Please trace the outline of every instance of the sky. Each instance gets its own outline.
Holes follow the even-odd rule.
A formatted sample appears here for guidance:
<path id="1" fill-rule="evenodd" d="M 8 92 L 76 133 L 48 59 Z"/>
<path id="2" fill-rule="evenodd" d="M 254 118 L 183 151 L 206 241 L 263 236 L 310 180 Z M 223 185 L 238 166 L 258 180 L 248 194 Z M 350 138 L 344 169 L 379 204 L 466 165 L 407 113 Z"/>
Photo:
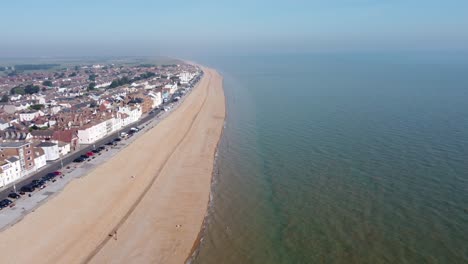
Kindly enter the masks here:
<path id="1" fill-rule="evenodd" d="M 157 55 L 182 56 L 208 53 L 212 54 L 281 53 L 392 51 L 468 51 L 468 0 L 291 0 L 287 1 L 247 0 L 226 1 L 204 0 L 191 1 L 173 0 L 159 1 L 135 0 L 15 0 L 0 2 L 0 57 L 57 56 L 103 56 L 114 55 L 137 56 Z"/>

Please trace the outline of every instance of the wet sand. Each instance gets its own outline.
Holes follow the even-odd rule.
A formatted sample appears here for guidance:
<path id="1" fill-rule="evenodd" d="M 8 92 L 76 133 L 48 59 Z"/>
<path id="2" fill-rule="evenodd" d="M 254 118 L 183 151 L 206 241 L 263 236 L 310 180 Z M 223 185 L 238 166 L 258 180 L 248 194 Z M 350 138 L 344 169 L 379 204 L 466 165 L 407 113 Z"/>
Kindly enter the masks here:
<path id="1" fill-rule="evenodd" d="M 58 195 L 29 215 L 16 225 L 0 233 L 0 252 L 2 252 L 2 262 L 13 263 L 183 263 L 189 254 L 200 230 L 206 212 L 209 196 L 215 150 L 221 134 L 225 115 L 225 103 L 221 76 L 213 70 L 205 68 L 205 75 L 183 104 L 169 116 L 114 157 L 91 172 L 86 177 L 73 181 Z"/>

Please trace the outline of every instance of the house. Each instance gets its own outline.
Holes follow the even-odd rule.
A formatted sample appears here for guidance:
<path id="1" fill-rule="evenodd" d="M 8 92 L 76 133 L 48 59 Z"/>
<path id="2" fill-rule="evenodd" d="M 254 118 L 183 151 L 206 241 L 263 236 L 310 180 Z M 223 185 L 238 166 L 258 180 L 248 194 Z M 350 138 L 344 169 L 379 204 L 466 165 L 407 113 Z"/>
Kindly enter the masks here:
<path id="1" fill-rule="evenodd" d="M 175 84 L 168 84 L 164 86 L 163 90 L 163 94 L 166 93 L 173 94 L 177 91 L 178 87 L 177 83 L 173 83 Z"/>
<path id="2" fill-rule="evenodd" d="M 0 130 L 4 130 L 10 127 L 10 126 L 9 122 L 6 121 L 2 119 L 0 119 Z"/>
<path id="3" fill-rule="evenodd" d="M 76 150 L 79 146 L 79 142 L 77 130 L 73 129 L 69 130 L 64 130 L 54 131 L 53 135 L 52 136 L 52 140 L 56 140 L 55 141 L 68 143 L 70 146 L 71 151 L 72 151 Z"/>
<path id="4" fill-rule="evenodd" d="M 62 157 L 66 155 L 71 152 L 71 147 L 70 143 L 64 142 L 58 142 L 59 154 Z"/>
<path id="5" fill-rule="evenodd" d="M 0 132 L 0 135 L 1 139 L 11 141 L 22 141 L 31 139 L 32 137 L 31 133 L 27 132 L 20 131 L 16 130 L 5 130 L 7 131 Z"/>
<path id="6" fill-rule="evenodd" d="M 104 137 L 107 135 L 107 128 L 106 121 L 93 121 L 78 129 L 78 143 L 81 144 L 91 144 Z"/>
<path id="7" fill-rule="evenodd" d="M 25 121 L 29 121 L 29 122 L 40 116 L 42 116 L 45 114 L 41 111 L 26 111 L 28 112 L 23 112 L 19 114 L 19 117 L 20 121 L 24 122 Z"/>
<path id="8" fill-rule="evenodd" d="M 122 123 L 122 127 L 126 126 L 132 123 L 137 121 L 142 115 L 142 111 L 140 106 L 125 106 L 119 108 L 118 112 L 120 115 L 120 119 L 121 117 L 123 121 Z M 127 115 L 125 116 L 121 115 L 123 114 Z"/>
<path id="9" fill-rule="evenodd" d="M 180 80 L 181 84 L 187 84 L 193 79 L 194 75 L 193 73 L 187 72 L 186 73 L 185 71 L 181 73 L 179 77 L 180 77 Z"/>
<path id="10" fill-rule="evenodd" d="M 48 161 L 52 161 L 56 160 L 60 157 L 59 153 L 59 149 L 58 144 L 48 141 L 44 141 L 46 142 L 42 142 L 37 145 L 36 148 L 40 148 L 44 151 L 45 155 L 45 159 Z"/>
<path id="11" fill-rule="evenodd" d="M 30 133 L 33 139 L 46 140 L 50 140 L 52 137 L 54 133 L 54 131 L 52 130 L 32 130 Z"/>
<path id="12" fill-rule="evenodd" d="M 0 143 L 0 151 L 4 151 L 3 152 L 5 156 L 15 156 L 19 157 L 21 169 L 24 174 L 27 174 L 35 170 L 34 158 L 34 153 L 33 148 L 30 142 L 24 141 L 20 141 L 18 142 L 4 142 Z"/>
<path id="13" fill-rule="evenodd" d="M 162 104 L 162 96 L 161 92 L 150 92 L 148 95 L 152 100 L 153 101 L 152 108 L 155 108 Z"/>
<path id="14" fill-rule="evenodd" d="M 34 148 L 35 155 L 35 159 L 34 160 L 36 168 L 34 169 L 38 170 L 45 166 L 46 166 L 46 162 L 47 162 L 45 153 L 43 149 L 41 148 Z"/>
<path id="15" fill-rule="evenodd" d="M 22 176 L 20 161 L 18 157 L 13 156 L 11 157 L 0 157 L 0 187 L 3 187 L 21 178 Z M 1 155 L 4 156 L 4 154 Z"/>

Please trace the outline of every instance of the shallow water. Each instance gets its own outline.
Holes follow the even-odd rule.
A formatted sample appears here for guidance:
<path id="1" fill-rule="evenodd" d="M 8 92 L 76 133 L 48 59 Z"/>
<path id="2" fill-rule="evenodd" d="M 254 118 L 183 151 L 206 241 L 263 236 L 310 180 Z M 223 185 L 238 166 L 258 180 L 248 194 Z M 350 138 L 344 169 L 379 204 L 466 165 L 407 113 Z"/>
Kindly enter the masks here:
<path id="1" fill-rule="evenodd" d="M 437 58 L 348 55 L 327 55 L 287 56 L 259 56 L 203 58 L 200 62 L 216 68 L 224 75 L 227 104 L 226 127 L 220 144 L 208 223 L 195 263 L 468 263 L 468 60 L 441 57 Z"/>

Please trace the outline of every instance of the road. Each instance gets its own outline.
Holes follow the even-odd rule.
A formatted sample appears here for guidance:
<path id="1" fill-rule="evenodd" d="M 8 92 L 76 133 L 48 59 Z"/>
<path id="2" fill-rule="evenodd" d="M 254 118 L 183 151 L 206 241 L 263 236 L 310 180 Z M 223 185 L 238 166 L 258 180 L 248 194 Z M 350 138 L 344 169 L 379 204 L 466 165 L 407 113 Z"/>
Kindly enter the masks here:
<path id="1" fill-rule="evenodd" d="M 158 109 L 153 111 L 153 113 L 147 115 L 136 122 L 99 140 L 93 144 L 89 145 L 79 145 L 82 147 L 78 150 L 68 155 L 61 160 L 53 161 L 55 162 L 48 163 L 46 167 L 40 171 L 33 174 L 27 176 L 21 179 L 15 183 L 16 188 L 17 192 L 23 186 L 29 183 L 33 180 L 41 178 L 47 174 L 62 169 L 62 161 L 64 168 L 68 164 L 73 162 L 73 160 L 84 154 L 91 151 L 95 148 L 102 146 L 111 141 L 119 136 L 121 132 L 128 132 L 130 129 L 130 127 L 135 127 L 145 123 L 154 118 L 163 110 Z M 8 194 L 14 191 L 14 184 L 0 191 L 0 200 L 7 198 Z M 170 104 L 168 103 L 162 104 L 162 106 Z"/>

